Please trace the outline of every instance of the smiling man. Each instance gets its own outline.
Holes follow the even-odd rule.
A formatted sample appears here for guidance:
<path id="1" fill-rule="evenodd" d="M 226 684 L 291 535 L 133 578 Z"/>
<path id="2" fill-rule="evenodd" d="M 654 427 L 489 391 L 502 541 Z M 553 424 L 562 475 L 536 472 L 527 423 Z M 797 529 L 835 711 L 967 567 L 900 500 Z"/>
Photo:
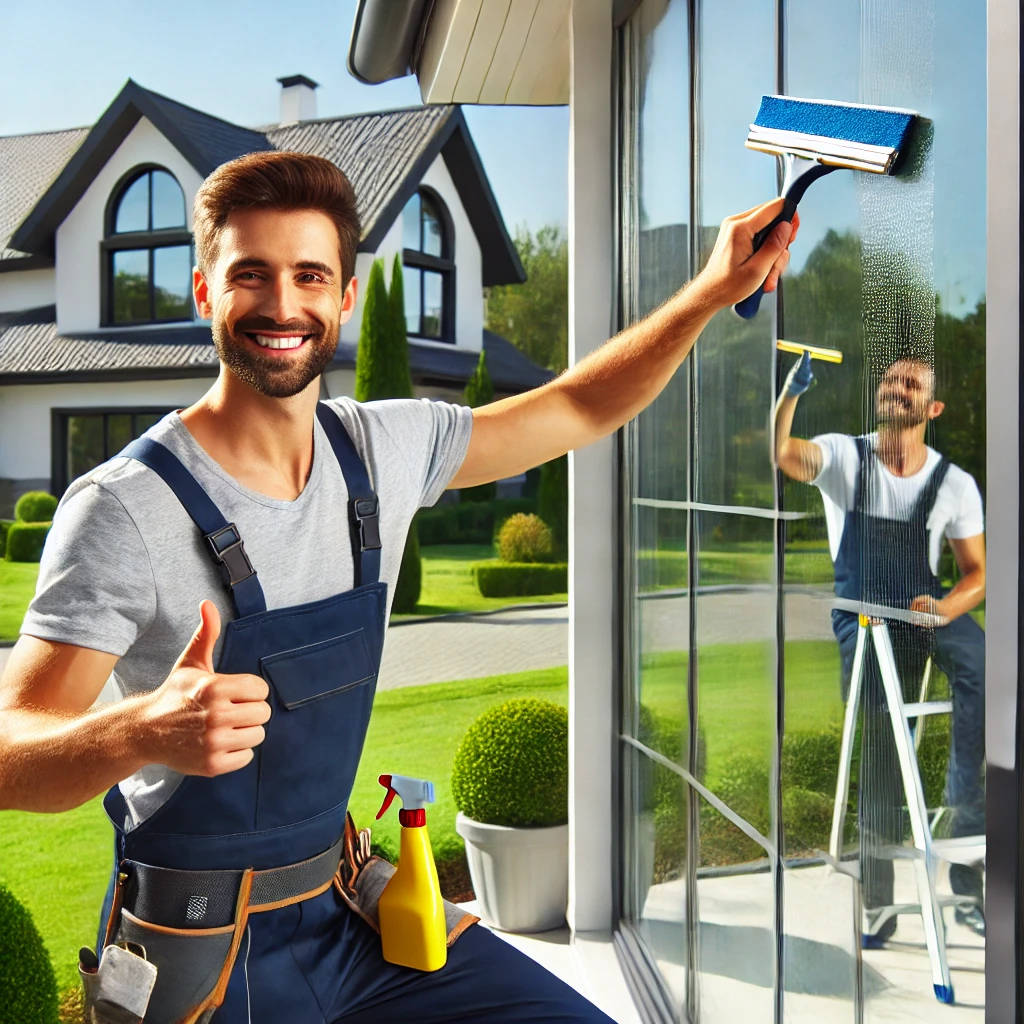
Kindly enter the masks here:
<path id="1" fill-rule="evenodd" d="M 74 483 L 62 499 L 42 560 L 38 588 L 0 686 L 0 805 L 50 812 L 76 806 L 101 792 L 116 833 L 118 863 L 102 920 L 99 945 L 137 942 L 159 966 L 146 1021 L 209 1020 L 220 1022 L 608 1021 L 603 1013 L 507 944 L 452 910 L 448 965 L 431 975 L 386 963 L 353 879 L 359 867 L 343 856 L 346 809 L 369 718 L 393 584 L 412 516 L 444 491 L 510 476 L 612 432 L 655 399 L 715 312 L 778 280 L 794 229 L 781 223 L 756 254 L 751 239 L 779 213 L 781 199 L 726 220 L 705 270 L 662 308 L 541 389 L 474 410 L 421 399 L 360 404 L 343 397 L 320 403 L 320 377 L 356 304 L 355 254 L 360 232 L 351 186 L 335 165 L 314 156 L 276 152 L 252 154 L 218 168 L 196 194 L 194 295 L 198 311 L 209 320 L 222 367 L 214 386 L 190 408 L 170 414 L 115 458 Z M 114 705 L 92 706 L 111 671 L 124 699 Z M 82 967 L 90 1001 L 100 985 L 89 955 Z"/>
<path id="2" fill-rule="evenodd" d="M 877 432 L 857 437 L 831 433 L 805 440 L 790 435 L 797 402 L 814 382 L 807 351 L 789 373 L 776 407 L 775 450 L 778 467 L 793 479 L 814 484 L 822 494 L 835 578 L 835 593 L 841 598 L 938 616 L 943 625 L 931 630 L 897 619 L 887 622 L 906 701 L 914 701 L 929 656 L 949 678 L 953 701 L 952 743 L 947 772 L 945 803 L 954 810 L 953 836 L 984 835 L 984 633 L 968 613 L 985 598 L 986 568 L 981 495 L 974 478 L 924 443 L 928 425 L 944 411 L 944 403 L 936 398 L 932 365 L 915 356 L 895 360 L 882 374 L 876 392 Z M 893 862 L 874 855 L 873 846 L 901 842 L 903 798 L 896 751 L 874 659 L 866 660 L 863 696 L 865 719 L 859 797 L 862 838 L 861 876 L 866 917 L 864 936 L 867 947 L 884 943 L 895 931 L 897 919 L 882 912 L 893 904 Z M 982 909 L 983 877 L 979 867 L 952 863 L 949 876 L 954 893 L 976 901 L 955 911 L 956 920 L 982 935 L 986 929 Z M 858 631 L 857 613 L 833 608 L 832 623 L 841 651 L 843 700 L 849 688 Z M 938 578 L 940 553 L 944 540 L 950 544 L 959 572 L 959 580 L 947 592 Z"/>

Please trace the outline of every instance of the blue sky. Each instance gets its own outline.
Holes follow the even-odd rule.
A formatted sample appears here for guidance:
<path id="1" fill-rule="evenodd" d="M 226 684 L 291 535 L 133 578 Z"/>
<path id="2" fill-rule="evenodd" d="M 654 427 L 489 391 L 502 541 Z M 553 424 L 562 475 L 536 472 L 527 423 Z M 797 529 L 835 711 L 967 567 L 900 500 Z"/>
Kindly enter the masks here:
<path id="1" fill-rule="evenodd" d="M 283 5 L 272 0 L 251 0 L 243 5 L 212 0 L 176 0 L 175 4 L 113 3 L 108 0 L 51 0 L 47 3 L 5 4 L 0 26 L 0 136 L 94 124 L 129 76 L 143 86 L 246 127 L 272 123 L 278 120 L 281 75 L 304 74 L 318 82 L 318 117 L 419 105 L 420 93 L 413 77 L 370 88 L 359 83 L 345 69 L 356 0 L 308 0 L 300 5 Z M 567 224 L 568 109 L 564 107 L 465 107 L 465 114 L 510 232 L 523 223 L 533 230 L 547 223 Z"/>

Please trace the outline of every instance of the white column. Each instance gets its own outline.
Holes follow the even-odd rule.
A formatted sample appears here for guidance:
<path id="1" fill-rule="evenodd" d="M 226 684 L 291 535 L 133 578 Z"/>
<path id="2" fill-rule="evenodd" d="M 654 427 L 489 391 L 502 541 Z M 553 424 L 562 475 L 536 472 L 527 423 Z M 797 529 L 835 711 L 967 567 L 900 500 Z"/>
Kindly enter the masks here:
<path id="1" fill-rule="evenodd" d="M 570 455 L 569 544 L 570 861 L 568 921 L 574 932 L 609 930 L 613 924 L 613 835 L 618 826 L 613 814 L 613 732 L 617 646 L 615 634 L 617 519 L 615 438 L 610 438 Z M 612 0 L 573 0 L 570 27 L 569 256 L 569 360 L 572 365 L 605 341 L 612 331 L 614 285 L 612 252 L 614 247 L 612 153 Z"/>

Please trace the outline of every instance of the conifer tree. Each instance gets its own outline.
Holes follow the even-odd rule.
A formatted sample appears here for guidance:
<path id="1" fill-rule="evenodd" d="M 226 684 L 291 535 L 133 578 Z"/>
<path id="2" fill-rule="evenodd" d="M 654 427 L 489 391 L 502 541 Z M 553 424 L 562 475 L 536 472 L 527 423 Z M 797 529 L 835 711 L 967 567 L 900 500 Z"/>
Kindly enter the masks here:
<path id="1" fill-rule="evenodd" d="M 494 399 L 494 388 L 487 369 L 485 352 L 481 350 L 477 365 L 464 390 L 463 399 L 467 406 L 474 408 L 487 404 Z M 480 502 L 493 500 L 496 495 L 496 483 L 490 482 L 473 487 L 461 489 L 459 493 L 460 501 L 469 501 Z"/>

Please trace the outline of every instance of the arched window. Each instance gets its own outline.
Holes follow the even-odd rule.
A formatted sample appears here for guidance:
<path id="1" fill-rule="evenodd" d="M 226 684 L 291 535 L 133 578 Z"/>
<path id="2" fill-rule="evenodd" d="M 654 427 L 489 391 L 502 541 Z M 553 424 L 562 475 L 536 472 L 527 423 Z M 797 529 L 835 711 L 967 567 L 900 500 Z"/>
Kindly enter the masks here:
<path id="1" fill-rule="evenodd" d="M 429 190 L 421 189 L 409 200 L 403 211 L 403 280 L 407 329 L 410 335 L 431 340 L 455 343 L 454 307 L 455 303 L 454 242 L 450 217 L 441 199 Z"/>
<path id="2" fill-rule="evenodd" d="M 169 172 L 156 166 L 134 170 L 118 184 L 108 205 L 104 243 L 104 285 L 103 310 L 104 324 L 119 325 L 189 320 L 193 317 L 191 293 L 192 240 L 187 228 L 184 193 L 177 181 Z"/>

